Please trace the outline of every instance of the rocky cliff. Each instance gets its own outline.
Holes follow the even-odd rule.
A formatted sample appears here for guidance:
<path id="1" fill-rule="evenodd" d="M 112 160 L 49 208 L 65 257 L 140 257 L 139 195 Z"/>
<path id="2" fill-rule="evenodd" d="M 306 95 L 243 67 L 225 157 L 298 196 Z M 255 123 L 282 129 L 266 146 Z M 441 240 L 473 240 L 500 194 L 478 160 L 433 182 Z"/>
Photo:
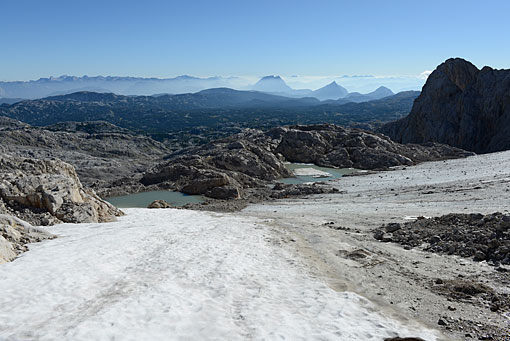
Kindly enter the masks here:
<path id="1" fill-rule="evenodd" d="M 486 66 L 480 70 L 469 62 L 459 58 L 454 58 L 442 63 L 429 77 L 420 95 L 415 101 L 411 112 L 407 117 L 387 124 L 381 128 L 380 132 L 389 136 L 395 141 L 401 143 L 421 143 L 433 141 L 442 143 L 479 153 L 499 151 L 510 149 L 510 136 L 508 132 L 510 128 L 510 70 L 496 70 Z"/>
<path id="2" fill-rule="evenodd" d="M 20 218 L 34 225 L 49 225 L 64 222 L 74 223 L 89 222 L 103 222 L 115 220 L 115 216 L 119 216 L 123 213 L 100 198 L 91 190 L 83 187 L 73 167 L 66 163 L 59 160 L 45 160 L 20 158 L 0 153 L 0 214 L 9 214 Z"/>

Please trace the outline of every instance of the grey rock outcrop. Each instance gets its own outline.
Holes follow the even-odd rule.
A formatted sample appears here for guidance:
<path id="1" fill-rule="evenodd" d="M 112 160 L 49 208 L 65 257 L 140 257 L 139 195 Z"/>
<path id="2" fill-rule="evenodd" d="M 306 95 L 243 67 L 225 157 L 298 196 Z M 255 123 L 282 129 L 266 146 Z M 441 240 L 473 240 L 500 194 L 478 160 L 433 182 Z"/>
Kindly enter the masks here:
<path id="1" fill-rule="evenodd" d="M 281 127 L 264 132 L 257 130 L 247 130 L 231 137 L 215 141 L 209 145 L 188 149 L 169 156 L 168 160 L 152 168 L 143 175 L 141 183 L 146 186 L 155 186 L 159 188 L 176 190 L 190 194 L 201 194 L 218 199 L 236 199 L 243 198 L 247 190 L 254 188 L 262 188 L 280 178 L 292 177 L 293 175 L 285 166 L 284 161 L 307 163 L 313 163 L 320 166 L 344 168 L 375 169 L 387 169 L 394 166 L 411 165 L 425 161 L 468 156 L 473 154 L 456 148 L 437 144 L 431 144 L 427 146 L 413 145 L 403 145 L 393 142 L 386 136 L 358 129 L 346 128 L 334 125 L 323 124 L 319 125 Z M 290 189 L 276 189 L 271 197 L 283 197 L 322 191 L 323 189 L 298 187 Z"/>
<path id="2" fill-rule="evenodd" d="M 510 70 L 496 70 L 486 66 L 480 70 L 467 61 L 459 58 L 449 59 L 437 67 L 427 80 L 419 97 L 415 100 L 411 113 L 406 117 L 397 121 L 388 123 L 379 130 L 399 143 L 416 143 L 437 142 L 480 153 L 499 151 L 510 149 L 510 136 L 508 132 L 510 128 Z"/>
<path id="3" fill-rule="evenodd" d="M 238 199 L 242 197 L 244 188 L 262 187 L 268 182 L 284 177 L 289 177 L 293 174 L 286 168 L 283 162 L 276 157 L 271 148 L 274 144 L 271 138 L 260 131 L 254 130 L 249 130 L 230 138 L 215 141 L 209 145 L 191 149 L 169 156 L 168 160 L 156 166 L 144 174 L 141 181 L 145 186 L 157 184 L 161 188 L 174 189 L 189 194 L 203 194 L 209 197 L 219 199 Z"/>
<path id="4" fill-rule="evenodd" d="M 21 253 L 28 250 L 26 244 L 41 241 L 47 239 L 52 239 L 57 237 L 48 232 L 35 228 L 26 222 L 10 215 L 0 214 L 0 264 L 11 261 Z"/>
<path id="5" fill-rule="evenodd" d="M 132 177 L 143 172 L 170 152 L 163 144 L 145 136 L 130 134 L 123 129 L 106 122 L 66 122 L 48 127 L 33 127 L 27 124 L 0 116 L 0 152 L 7 153 L 17 157 L 43 159 L 57 158 L 74 166 L 84 186 L 94 188 L 98 194 L 104 196 L 115 195 L 124 193 L 110 193 L 105 191 L 110 183 L 124 177 Z"/>
<path id="6" fill-rule="evenodd" d="M 386 169 L 390 167 L 415 164 L 420 162 L 469 156 L 473 154 L 456 148 L 438 144 L 418 145 L 403 145 L 395 142 L 383 135 L 359 129 L 341 127 L 333 125 L 323 124 L 324 125 L 293 126 L 273 129 L 267 133 L 280 141 L 275 151 L 291 162 L 312 163 L 320 166 L 331 167 L 364 169 L 368 170 L 381 169 Z"/>
<path id="7" fill-rule="evenodd" d="M 103 222 L 115 220 L 115 216 L 121 216 L 122 212 L 100 198 L 92 190 L 83 188 L 73 167 L 59 160 L 44 160 L 19 158 L 0 154 L 0 213 L 4 213 L 14 215 L 35 225 L 49 225 L 62 222 L 76 223 L 87 222 Z"/>

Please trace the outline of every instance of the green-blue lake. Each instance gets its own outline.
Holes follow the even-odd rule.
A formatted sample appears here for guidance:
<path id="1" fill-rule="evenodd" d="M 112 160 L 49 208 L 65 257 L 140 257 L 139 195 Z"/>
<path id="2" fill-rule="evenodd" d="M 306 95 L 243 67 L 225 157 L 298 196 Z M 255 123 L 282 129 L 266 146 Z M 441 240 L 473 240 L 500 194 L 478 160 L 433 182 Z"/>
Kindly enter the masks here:
<path id="1" fill-rule="evenodd" d="M 173 205 L 174 206 L 182 206 L 189 203 L 199 203 L 205 200 L 204 196 L 194 195 L 190 195 L 174 191 L 158 190 L 160 191 L 152 191 L 106 198 L 107 201 L 119 208 L 146 208 L 149 204 L 155 200 L 164 200 Z"/>
<path id="2" fill-rule="evenodd" d="M 159 191 L 152 191 L 113 197 L 106 198 L 107 201 L 119 208 L 146 208 L 149 204 L 155 200 L 164 200 L 175 206 L 183 206 L 189 203 L 199 203 L 204 201 L 205 197 L 197 195 L 189 195 L 175 191 L 157 190 Z M 297 176 L 290 178 L 284 178 L 277 181 L 288 184 L 299 184 L 312 182 L 326 181 L 336 179 L 348 174 L 355 172 L 357 170 L 352 168 L 344 169 L 322 167 L 310 164 L 303 164 L 289 163 L 285 166 Z"/>

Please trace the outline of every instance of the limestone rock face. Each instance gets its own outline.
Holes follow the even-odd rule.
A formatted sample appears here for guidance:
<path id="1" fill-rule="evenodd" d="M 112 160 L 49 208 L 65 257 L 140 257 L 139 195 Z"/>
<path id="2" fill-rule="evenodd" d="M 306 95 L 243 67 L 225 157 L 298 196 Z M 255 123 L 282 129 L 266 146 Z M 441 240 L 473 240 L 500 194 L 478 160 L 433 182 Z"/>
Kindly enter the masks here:
<path id="1" fill-rule="evenodd" d="M 43 160 L 18 158 L 0 154 L 0 211 L 14 215 L 24 219 L 35 225 L 49 225 L 61 222 L 77 223 L 88 222 L 103 222 L 115 220 L 116 216 L 122 215 L 121 211 L 98 197 L 92 190 L 86 189 L 82 186 L 74 169 L 71 165 L 58 160 Z"/>
<path id="2" fill-rule="evenodd" d="M 53 239 L 55 236 L 45 231 L 32 227 L 31 225 L 24 221 L 15 217 L 3 214 L 0 214 L 0 264 L 13 260 L 19 254 L 27 250 L 26 244 L 41 241 L 45 239 Z"/>
<path id="3" fill-rule="evenodd" d="M 400 143 L 416 143 L 437 142 L 480 153 L 499 151 L 510 149 L 510 136 L 508 132 L 510 128 L 510 70 L 496 70 L 486 66 L 479 71 L 473 64 L 459 58 L 448 60 L 440 65 L 436 69 L 429 77 L 419 97 L 415 100 L 411 113 L 403 119 L 389 123 L 382 127 L 379 131 Z"/>

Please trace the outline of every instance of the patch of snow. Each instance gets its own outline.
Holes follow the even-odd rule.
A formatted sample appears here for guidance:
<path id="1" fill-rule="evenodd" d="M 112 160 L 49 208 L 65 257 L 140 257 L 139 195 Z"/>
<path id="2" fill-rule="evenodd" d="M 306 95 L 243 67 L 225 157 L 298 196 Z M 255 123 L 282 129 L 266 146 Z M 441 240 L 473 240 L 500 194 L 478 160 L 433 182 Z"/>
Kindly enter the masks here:
<path id="1" fill-rule="evenodd" d="M 394 320 L 369 301 L 354 293 L 334 291 L 319 279 L 311 276 L 302 262 L 280 246 L 273 243 L 271 227 L 256 218 L 173 209 L 126 209 L 127 214 L 119 222 L 100 224 L 62 224 L 47 229 L 61 238 L 31 245 L 30 250 L 14 261 L 0 266 L 0 340 L 167 340 L 171 339 L 202 340 L 279 340 L 379 340 L 397 335 L 422 337 L 427 340 L 436 340 L 436 332 L 416 324 Z"/>
<path id="2" fill-rule="evenodd" d="M 317 178 L 326 177 L 330 177 L 333 175 L 329 173 L 318 169 L 312 168 L 298 168 L 293 171 L 296 176 L 307 176 Z"/>
<path id="3" fill-rule="evenodd" d="M 412 216 L 404 216 L 403 219 L 406 220 L 410 220 L 414 221 L 418 219 L 418 216 L 414 216 L 414 215 Z M 423 218 L 429 219 L 431 217 L 427 216 L 423 216 Z"/>

